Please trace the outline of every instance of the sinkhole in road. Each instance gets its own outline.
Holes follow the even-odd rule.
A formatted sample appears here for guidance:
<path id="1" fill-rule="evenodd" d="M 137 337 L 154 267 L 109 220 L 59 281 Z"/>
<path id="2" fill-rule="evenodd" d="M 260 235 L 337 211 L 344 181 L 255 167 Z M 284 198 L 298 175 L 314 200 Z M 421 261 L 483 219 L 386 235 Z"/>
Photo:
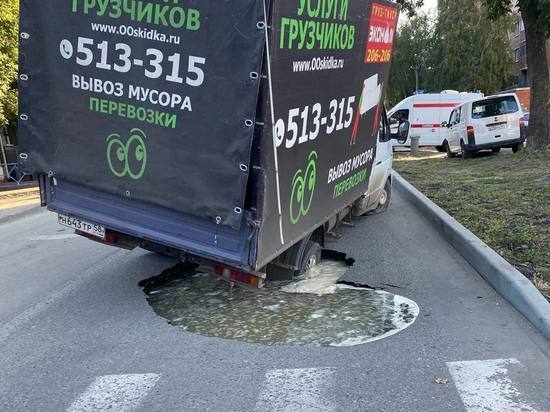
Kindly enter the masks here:
<path id="1" fill-rule="evenodd" d="M 324 260 L 305 276 L 291 281 L 270 281 L 261 289 L 252 289 L 230 284 L 214 275 L 199 272 L 185 264 L 179 264 L 165 271 L 160 275 L 140 282 L 149 303 L 157 314 L 173 325 L 187 331 L 210 337 L 216 337 L 269 345 L 355 346 L 390 336 L 410 326 L 418 316 L 419 308 L 415 302 L 407 298 L 384 291 L 338 283 L 338 279 L 347 271 L 348 265 L 345 260 Z"/>

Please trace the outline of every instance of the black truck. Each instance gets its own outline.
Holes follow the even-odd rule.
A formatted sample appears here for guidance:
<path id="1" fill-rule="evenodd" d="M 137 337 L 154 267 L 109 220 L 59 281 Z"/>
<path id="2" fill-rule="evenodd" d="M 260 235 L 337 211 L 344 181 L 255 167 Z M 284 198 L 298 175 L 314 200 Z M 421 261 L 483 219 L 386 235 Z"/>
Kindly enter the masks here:
<path id="1" fill-rule="evenodd" d="M 316 263 L 328 232 L 347 215 L 367 190 L 378 141 L 391 139 L 383 105 L 399 12 L 397 3 L 381 0 L 61 0 L 36 1 L 22 0 L 20 31 L 20 162 L 26 170 L 39 176 L 42 204 L 59 215 L 59 222 L 94 240 L 125 248 L 140 247 L 200 263 L 227 280 L 261 286 L 266 275 L 299 274 Z M 406 136 L 408 124 L 403 123 L 400 132 Z"/>

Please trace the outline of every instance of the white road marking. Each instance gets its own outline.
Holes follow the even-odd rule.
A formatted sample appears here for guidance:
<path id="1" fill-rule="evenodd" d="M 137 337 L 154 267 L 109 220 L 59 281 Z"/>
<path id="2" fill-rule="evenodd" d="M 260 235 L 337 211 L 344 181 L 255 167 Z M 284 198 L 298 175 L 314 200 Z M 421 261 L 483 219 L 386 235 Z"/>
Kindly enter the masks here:
<path id="1" fill-rule="evenodd" d="M 521 394 L 508 376 L 508 365 L 522 365 L 517 359 L 501 359 L 470 361 L 448 362 L 446 363 L 467 412 L 520 412 L 536 412 L 533 408 L 521 400 Z"/>
<path id="2" fill-rule="evenodd" d="M 79 235 L 73 234 L 59 234 L 55 235 L 47 235 L 33 236 L 28 239 L 31 241 L 39 241 L 56 240 L 60 240 L 76 238 L 80 237 Z"/>
<path id="3" fill-rule="evenodd" d="M 311 368 L 307 369 L 285 369 L 271 370 L 266 373 L 265 379 L 255 410 L 264 412 L 275 411 L 279 412 L 284 411 L 292 412 L 297 411 L 333 411 L 336 409 L 332 403 L 325 398 L 325 394 L 330 392 L 334 372 L 334 368 Z"/>
<path id="4" fill-rule="evenodd" d="M 98 273 L 112 265 L 114 261 L 126 255 L 128 252 L 121 250 L 116 250 L 106 257 L 95 266 L 92 266 L 89 270 L 67 282 L 63 287 L 45 298 L 39 301 L 9 321 L 0 326 L 0 343 L 7 339 L 10 335 L 20 327 L 31 321 L 35 317 L 39 315 L 51 305 L 65 297 Z"/>
<path id="5" fill-rule="evenodd" d="M 144 399 L 156 384 L 160 377 L 159 374 L 149 374 L 104 375 L 97 378 L 86 390 L 67 410 L 67 412 L 95 412 L 112 411 L 123 412 L 130 411 L 138 407 Z"/>

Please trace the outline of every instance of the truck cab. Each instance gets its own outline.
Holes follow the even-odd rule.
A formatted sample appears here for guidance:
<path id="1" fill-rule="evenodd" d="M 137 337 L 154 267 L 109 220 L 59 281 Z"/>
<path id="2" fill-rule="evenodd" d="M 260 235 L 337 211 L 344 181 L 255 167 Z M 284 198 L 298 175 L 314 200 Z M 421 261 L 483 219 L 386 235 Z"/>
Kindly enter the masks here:
<path id="1" fill-rule="evenodd" d="M 374 212 L 379 213 L 385 211 L 389 205 L 391 197 L 391 192 L 393 157 L 393 145 L 403 143 L 407 138 L 409 131 L 410 124 L 407 120 L 403 120 L 396 127 L 391 129 L 388 119 L 385 107 L 381 116 L 375 159 L 369 182 L 368 191 L 359 199 L 354 203 L 353 212 L 353 216 L 360 216 Z"/>

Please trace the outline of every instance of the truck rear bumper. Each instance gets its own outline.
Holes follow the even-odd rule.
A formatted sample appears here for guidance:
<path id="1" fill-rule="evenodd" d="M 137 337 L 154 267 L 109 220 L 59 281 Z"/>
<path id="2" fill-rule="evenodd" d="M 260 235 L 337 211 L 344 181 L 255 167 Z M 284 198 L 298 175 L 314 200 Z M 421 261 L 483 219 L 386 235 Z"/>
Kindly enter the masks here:
<path id="1" fill-rule="evenodd" d="M 255 233 L 249 225 L 242 224 L 239 232 L 230 228 L 167 209 L 128 198 L 124 198 L 57 179 L 54 186 L 50 179 L 46 178 L 43 193 L 49 210 L 84 219 L 100 224 L 111 230 L 142 240 L 161 244 L 206 259 L 227 264 L 239 268 L 250 269 L 250 264 L 255 258 Z"/>

